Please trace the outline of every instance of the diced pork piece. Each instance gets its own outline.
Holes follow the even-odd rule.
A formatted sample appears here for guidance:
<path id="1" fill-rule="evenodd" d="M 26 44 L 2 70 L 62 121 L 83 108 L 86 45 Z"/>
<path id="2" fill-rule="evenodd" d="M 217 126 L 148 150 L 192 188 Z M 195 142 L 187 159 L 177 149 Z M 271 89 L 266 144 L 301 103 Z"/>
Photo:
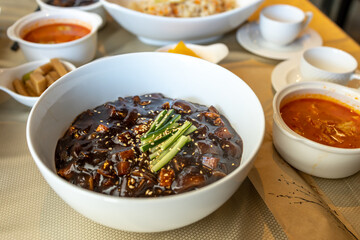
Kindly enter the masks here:
<path id="1" fill-rule="evenodd" d="M 214 123 L 215 126 L 224 126 L 224 123 L 220 117 L 218 118 L 216 118 L 213 123 Z"/>
<path id="2" fill-rule="evenodd" d="M 75 172 L 72 171 L 73 163 L 73 162 L 69 164 L 66 167 L 59 169 L 57 173 L 62 177 L 63 177 L 68 180 L 72 178 Z"/>
<path id="3" fill-rule="evenodd" d="M 99 124 L 97 128 L 96 127 L 96 132 L 102 132 L 100 133 L 106 132 L 110 129 L 109 128 L 102 124 Z"/>
<path id="4" fill-rule="evenodd" d="M 220 160 L 219 158 L 213 157 L 203 156 L 202 159 L 202 164 L 212 169 L 215 169 L 217 167 L 218 163 Z"/>
<path id="5" fill-rule="evenodd" d="M 173 104 L 172 108 L 181 113 L 191 113 L 193 108 L 193 105 L 192 107 L 191 103 L 181 100 L 176 100 Z"/>
<path id="6" fill-rule="evenodd" d="M 184 168 L 182 172 L 178 175 L 178 177 L 174 182 L 173 187 L 176 192 L 179 193 L 198 187 L 201 187 L 205 182 L 205 176 L 199 173 L 197 168 L 193 167 L 186 167 L 188 168 Z"/>
<path id="7" fill-rule="evenodd" d="M 213 120 L 220 117 L 220 115 L 216 113 L 210 112 L 205 112 L 204 114 L 207 119 L 209 119 Z"/>
<path id="8" fill-rule="evenodd" d="M 225 177 L 226 175 L 224 172 L 220 171 L 216 171 L 218 170 L 214 171 L 213 170 L 212 174 L 214 177 L 221 178 Z"/>
<path id="9" fill-rule="evenodd" d="M 213 106 L 212 105 L 209 107 L 209 111 L 214 113 L 219 114 L 218 110 Z"/>
<path id="10" fill-rule="evenodd" d="M 221 142 L 221 147 L 227 155 L 235 158 L 239 158 L 241 156 L 242 152 L 242 150 L 239 145 L 237 145 L 231 142 L 231 141 L 224 140 L 222 141 Z"/>
<path id="11" fill-rule="evenodd" d="M 219 151 L 218 146 L 215 145 L 211 142 L 202 140 L 197 142 L 197 147 L 200 153 L 203 154 L 219 154 Z"/>
<path id="12" fill-rule="evenodd" d="M 136 123 L 136 119 L 137 120 L 139 116 L 137 111 L 136 109 L 132 109 L 127 115 L 124 120 L 124 124 L 126 125 L 130 125 L 130 126 Z"/>
<path id="13" fill-rule="evenodd" d="M 208 127 L 205 125 L 200 126 L 202 127 L 198 127 L 198 129 L 194 132 L 196 133 L 194 133 L 197 139 L 206 139 L 208 132 Z"/>
<path id="14" fill-rule="evenodd" d="M 174 179 L 175 174 L 174 171 L 175 170 L 162 168 L 159 175 L 159 179 L 160 185 L 166 187 L 170 187 Z"/>
<path id="15" fill-rule="evenodd" d="M 118 153 L 120 159 L 124 161 L 130 160 L 134 158 L 135 154 L 134 150 L 132 149 L 128 149 L 130 150 L 126 150 Z"/>
<path id="16" fill-rule="evenodd" d="M 149 100 L 147 101 L 141 101 L 140 104 L 141 106 L 145 106 L 150 104 L 152 102 Z"/>
<path id="17" fill-rule="evenodd" d="M 133 101 L 135 105 L 140 103 L 141 101 L 140 97 L 138 96 L 134 96 L 133 99 Z"/>
<path id="18" fill-rule="evenodd" d="M 91 174 L 84 172 L 83 172 L 78 175 L 75 176 L 76 180 L 76 181 L 79 185 L 80 186 L 84 188 L 89 188 L 87 189 L 93 190 L 94 186 L 94 182 Z"/>
<path id="19" fill-rule="evenodd" d="M 229 139 L 233 137 L 233 136 L 230 132 L 226 127 L 220 127 L 216 129 L 214 133 L 215 133 L 216 136 L 222 139 Z"/>
<path id="20" fill-rule="evenodd" d="M 117 110 L 114 106 L 109 106 L 110 110 L 110 114 L 109 114 L 111 118 L 120 119 L 124 119 L 122 118 L 126 117 L 127 113 L 127 110 L 125 109 L 121 110 Z"/>
<path id="21" fill-rule="evenodd" d="M 170 109 L 170 105 L 169 102 L 165 102 L 162 106 L 162 109 Z"/>
<path id="22" fill-rule="evenodd" d="M 116 164 L 117 175 L 120 176 L 128 174 L 130 171 L 130 163 L 126 161 L 121 161 Z"/>

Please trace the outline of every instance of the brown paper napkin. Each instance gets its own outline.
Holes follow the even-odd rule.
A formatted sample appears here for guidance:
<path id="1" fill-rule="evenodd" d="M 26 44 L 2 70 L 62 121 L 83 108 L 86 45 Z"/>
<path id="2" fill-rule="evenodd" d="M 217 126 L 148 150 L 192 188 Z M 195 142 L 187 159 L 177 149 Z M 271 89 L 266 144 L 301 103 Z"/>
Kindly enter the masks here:
<path id="1" fill-rule="evenodd" d="M 324 200 L 326 196 L 317 192 L 290 166 L 281 158 L 273 147 L 272 138 L 272 105 L 273 93 L 270 78 L 274 65 L 252 60 L 247 61 L 225 64 L 223 66 L 242 78 L 254 91 L 261 101 L 264 111 L 266 119 L 266 131 L 264 141 L 259 152 L 253 168 L 249 174 L 249 178 L 264 201 L 279 223 L 283 228 L 289 239 L 358 239 L 359 236 L 349 223 L 339 213 L 334 205 L 328 205 L 332 202 L 328 199 Z M 305 179 L 310 180 L 311 176 Z"/>

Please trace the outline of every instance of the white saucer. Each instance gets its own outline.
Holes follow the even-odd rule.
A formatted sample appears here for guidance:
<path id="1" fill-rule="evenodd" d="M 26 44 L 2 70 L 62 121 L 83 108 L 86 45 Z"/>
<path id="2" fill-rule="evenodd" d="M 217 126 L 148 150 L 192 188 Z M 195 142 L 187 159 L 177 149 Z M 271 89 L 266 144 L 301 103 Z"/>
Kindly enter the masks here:
<path id="1" fill-rule="evenodd" d="M 314 30 L 309 28 L 305 29 L 302 35 L 289 45 L 283 46 L 278 46 L 271 43 L 265 41 L 262 37 L 259 30 L 259 26 L 257 22 L 251 22 L 246 24 L 242 27 L 237 30 L 236 37 L 239 44 L 249 51 L 258 55 L 269 58 L 279 60 L 283 60 L 291 58 L 298 55 L 303 51 L 309 48 L 313 47 L 322 46 L 322 39 L 320 35 Z"/>
<path id="2" fill-rule="evenodd" d="M 278 91 L 284 87 L 288 85 L 293 83 L 302 81 L 302 76 L 301 78 L 299 67 L 300 59 L 296 58 L 292 59 L 290 59 L 282 62 L 277 65 L 276 66 L 273 70 L 271 75 L 271 79 L 272 85 L 275 91 Z"/>

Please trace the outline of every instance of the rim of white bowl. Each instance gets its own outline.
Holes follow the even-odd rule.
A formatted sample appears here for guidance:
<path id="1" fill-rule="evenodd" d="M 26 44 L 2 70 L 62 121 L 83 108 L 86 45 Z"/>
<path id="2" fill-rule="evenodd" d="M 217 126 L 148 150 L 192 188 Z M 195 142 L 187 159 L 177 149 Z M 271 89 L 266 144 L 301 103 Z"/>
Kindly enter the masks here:
<path id="1" fill-rule="evenodd" d="M 86 12 L 78 10 L 72 9 L 68 9 L 63 11 L 53 11 L 47 10 L 34 12 L 27 15 L 19 19 L 12 25 L 8 28 L 7 33 L 8 37 L 13 40 L 25 45 L 37 48 L 57 48 L 69 46 L 73 45 L 86 40 L 96 34 L 103 21 L 101 17 L 97 13 Z M 92 26 L 90 33 L 78 39 L 68 42 L 53 44 L 43 44 L 30 42 L 25 40 L 19 36 L 19 32 L 27 25 L 39 21 L 43 21 L 49 19 L 54 19 L 59 19 L 76 19 L 87 23 Z M 95 21 L 92 25 L 88 20 L 82 20 L 76 16 L 84 16 L 84 19 L 91 18 Z"/>
<path id="2" fill-rule="evenodd" d="M 64 7 L 51 5 L 46 3 L 45 0 L 36 0 L 36 1 L 40 6 L 44 6 L 44 8 L 52 9 L 56 10 L 63 9 L 69 9 L 67 8 L 82 10 L 86 11 L 91 10 L 92 10 L 101 6 L 102 6 L 102 4 L 100 0 L 97 1 L 97 2 L 89 4 L 89 5 L 82 6 L 78 6 Z"/>
<path id="3" fill-rule="evenodd" d="M 78 191 L 84 195 L 91 197 L 99 197 L 111 201 L 137 201 L 141 202 L 146 201 L 168 201 L 169 198 L 178 198 L 176 199 L 186 198 L 191 195 L 210 190 L 221 184 L 231 178 L 235 177 L 236 174 L 250 165 L 252 165 L 264 139 L 265 133 L 265 117 L 262 106 L 259 99 L 249 86 L 243 80 L 243 82 L 257 99 L 256 103 L 259 107 L 262 116 L 261 121 L 261 135 L 257 144 L 249 154 L 248 159 L 253 159 L 239 165 L 235 170 L 224 177 L 210 184 L 198 189 L 178 194 L 153 198 L 142 197 L 138 198 L 128 197 L 120 197 L 92 191 L 75 185 L 67 181 L 59 176 L 52 170 L 45 165 L 35 150 L 31 141 L 30 128 L 33 116 L 38 104 L 41 101 L 37 101 L 31 110 L 27 121 L 26 130 L 26 137 L 29 150 L 37 166 L 43 170 L 49 176 L 53 179 L 59 181 L 66 186 L 71 188 L 76 191 Z M 201 59 L 179 54 L 164 53 L 146 52 L 139 52 L 135 53 L 129 53 L 120 55 L 110 56 L 91 62 L 76 69 L 80 70 L 83 68 L 87 68 L 93 65 L 98 61 L 105 60 L 110 60 L 114 58 L 125 57 L 128 55 L 139 55 L 166 54 L 174 58 L 186 58 L 185 61 L 202 61 L 207 64 L 211 64 L 213 68 L 222 68 L 230 74 L 242 80 L 241 78 L 228 70 L 220 66 Z M 39 98 L 44 98 L 50 93 L 46 90 Z M 57 81 L 53 84 L 56 85 L 61 84 L 61 81 Z M 67 77 L 71 77 L 72 72 L 67 75 Z"/>
<path id="4" fill-rule="evenodd" d="M 255 0 L 252 2 L 243 6 L 239 6 L 233 9 L 223 12 L 216 14 L 205 16 L 200 17 L 178 18 L 162 16 L 153 15 L 140 12 L 116 3 L 109 2 L 106 0 L 100 0 L 103 4 L 104 7 L 114 8 L 124 12 L 128 14 L 138 16 L 142 18 L 149 19 L 158 20 L 162 19 L 167 21 L 165 22 L 179 22 L 179 20 L 182 22 L 190 22 L 197 21 L 201 22 L 203 21 L 207 21 L 211 19 L 216 20 L 235 14 L 235 13 L 240 11 L 249 6 L 251 6 L 259 4 L 265 1 L 266 0 Z"/>
<path id="5" fill-rule="evenodd" d="M 334 147 L 318 143 L 302 136 L 298 134 L 287 126 L 280 114 L 279 108 L 281 101 L 289 95 L 300 91 L 304 92 L 304 90 L 317 90 L 324 92 L 326 91 L 335 92 L 339 95 L 343 95 L 345 97 L 350 98 L 351 95 L 357 95 L 359 100 L 360 98 L 360 91 L 347 87 L 337 84 L 329 82 L 311 81 L 305 82 L 299 82 L 291 84 L 285 87 L 276 93 L 273 99 L 273 119 L 274 123 L 278 125 L 279 129 L 286 135 L 291 138 L 297 141 L 312 147 L 318 149 L 328 152 L 342 154 L 352 154 L 360 152 L 360 148 L 342 148 Z M 360 107 L 360 100 L 359 104 Z"/>

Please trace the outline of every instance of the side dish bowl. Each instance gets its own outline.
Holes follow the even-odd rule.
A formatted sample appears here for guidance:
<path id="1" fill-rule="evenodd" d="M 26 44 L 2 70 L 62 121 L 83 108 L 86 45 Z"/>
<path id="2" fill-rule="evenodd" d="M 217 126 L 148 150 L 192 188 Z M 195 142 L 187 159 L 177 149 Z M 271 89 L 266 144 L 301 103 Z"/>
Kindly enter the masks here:
<path id="1" fill-rule="evenodd" d="M 115 20 L 123 27 L 130 32 L 139 37 L 140 40 L 147 44 L 160 46 L 175 43 L 181 40 L 193 43 L 202 43 L 214 41 L 222 35 L 236 28 L 250 17 L 264 0 L 237 0 L 237 6 L 235 9 L 213 15 L 201 17 L 183 18 L 179 18 L 158 16 L 142 13 L 129 8 L 129 0 L 118 0 L 119 5 L 108 0 L 101 0 L 104 7 Z"/>
<path id="2" fill-rule="evenodd" d="M 95 57 L 97 46 L 97 31 L 103 20 L 97 14 L 75 10 L 65 10 L 63 11 L 40 11 L 32 13 L 21 18 L 8 28 L 7 33 L 8 37 L 12 40 L 18 42 L 21 49 L 27 59 L 31 61 L 43 59 L 60 58 L 73 63 L 78 66 L 90 61 Z M 88 28 L 91 32 L 81 38 L 68 42 L 53 44 L 46 44 L 30 42 L 23 39 L 24 36 L 30 31 L 41 26 L 51 24 L 55 24 L 57 23 L 63 23 L 76 24 Z"/>
<path id="3" fill-rule="evenodd" d="M 149 52 L 127 54 L 104 58 L 85 65 L 68 74 L 55 83 L 50 89 L 43 94 L 33 108 L 29 116 L 27 126 L 27 142 L 32 156 L 41 173 L 47 182 L 60 197 L 74 209 L 85 216 L 103 225 L 122 230 L 141 232 L 156 232 L 174 229 L 194 223 L 212 213 L 230 198 L 246 177 L 252 165 L 263 139 L 265 128 L 264 114 L 260 103 L 257 97 L 248 85 L 231 72 L 219 66 L 200 59 L 178 54 Z M 55 149 L 58 140 L 65 132 L 77 115 L 86 110 L 121 97 L 139 95 L 156 92 L 161 93 L 168 97 L 182 99 L 209 106 L 213 105 L 228 119 L 243 141 L 243 152 L 240 166 L 231 173 L 218 181 L 200 189 L 176 195 L 153 198 L 126 198 L 116 197 L 90 191 L 76 186 L 63 179 L 56 174 L 54 157 Z M 179 84 L 186 86 L 179 90 Z M 217 87 L 221 80 L 221 90 Z"/>
<path id="4" fill-rule="evenodd" d="M 298 96 L 313 94 L 321 94 L 332 98 L 344 103 L 349 106 L 360 111 L 360 94 L 357 90 L 342 86 L 337 84 L 325 82 L 301 82 L 287 86 L 275 94 L 273 101 L 273 140 L 275 148 L 284 159 L 292 166 L 308 174 L 319 177 L 334 179 L 347 177 L 354 174 L 360 170 L 360 148 L 340 148 L 324 145 L 313 141 L 299 135 L 289 128 L 281 117 L 280 110 L 281 106 L 289 99 Z"/>
<path id="5" fill-rule="evenodd" d="M 8 94 L 12 97 L 17 101 L 27 106 L 32 107 L 39 98 L 37 97 L 25 96 L 17 93 L 14 88 L 13 83 L 14 79 L 22 79 L 23 75 L 24 75 L 34 70 L 38 67 L 50 61 L 48 59 L 39 60 L 30 62 L 11 68 L 4 69 L 0 69 L 0 89 Z M 72 63 L 65 61 L 61 61 L 67 69 L 67 70 L 72 71 L 76 68 Z"/>
<path id="6" fill-rule="evenodd" d="M 106 12 L 102 5 L 100 1 L 95 2 L 88 5 L 83 6 L 67 7 L 56 6 L 46 3 L 49 1 L 45 0 L 36 0 L 37 3 L 41 9 L 41 10 L 50 11 L 59 11 L 71 9 L 89 12 L 98 14 L 102 19 L 103 21 L 101 27 L 105 25 L 106 21 Z"/>

